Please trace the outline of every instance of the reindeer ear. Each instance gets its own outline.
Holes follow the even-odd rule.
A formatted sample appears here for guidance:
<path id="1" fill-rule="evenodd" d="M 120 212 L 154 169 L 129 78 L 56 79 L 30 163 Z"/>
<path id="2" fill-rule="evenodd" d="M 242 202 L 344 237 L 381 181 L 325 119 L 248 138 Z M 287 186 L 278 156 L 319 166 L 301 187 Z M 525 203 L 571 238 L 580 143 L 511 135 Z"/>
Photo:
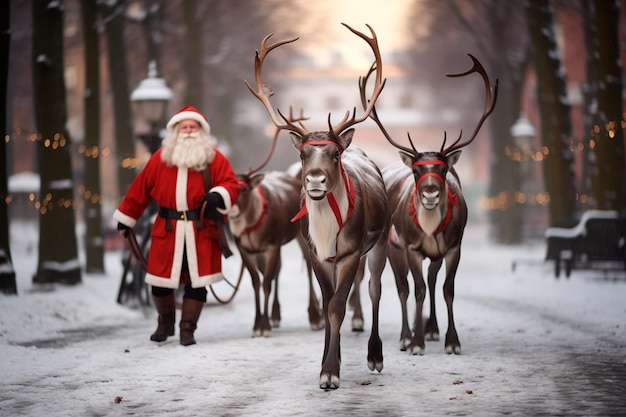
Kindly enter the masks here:
<path id="1" fill-rule="evenodd" d="M 338 137 L 339 143 L 343 150 L 347 149 L 350 144 L 352 140 L 355 130 L 356 129 L 353 128 L 349 129 L 344 132 Z"/>
<path id="2" fill-rule="evenodd" d="M 254 188 L 259 185 L 264 178 L 265 174 L 261 173 L 262 174 L 258 174 L 252 177 L 249 182 L 250 186 L 250 188 Z"/>
<path id="3" fill-rule="evenodd" d="M 300 150 L 301 147 L 304 139 L 303 138 L 303 137 L 294 132 L 289 132 L 289 134 L 293 144 L 296 148 L 296 149 Z"/>
<path id="4" fill-rule="evenodd" d="M 460 149 L 452 152 L 446 156 L 446 160 L 448 165 L 450 168 L 455 165 L 458 161 L 460 157 L 461 153 Z"/>
<path id="5" fill-rule="evenodd" d="M 402 151 L 399 152 L 402 162 L 410 168 L 412 169 L 414 161 L 414 156 L 406 152 Z"/>

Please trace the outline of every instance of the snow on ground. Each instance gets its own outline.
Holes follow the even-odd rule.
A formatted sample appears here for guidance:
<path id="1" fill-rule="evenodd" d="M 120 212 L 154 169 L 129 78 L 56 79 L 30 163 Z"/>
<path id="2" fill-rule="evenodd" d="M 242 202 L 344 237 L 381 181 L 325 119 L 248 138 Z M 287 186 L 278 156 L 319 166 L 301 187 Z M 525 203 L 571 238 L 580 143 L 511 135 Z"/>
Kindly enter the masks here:
<path id="1" fill-rule="evenodd" d="M 484 225 L 469 224 L 456 284 L 455 317 L 463 354 L 447 356 L 442 345 L 448 319 L 441 293 L 442 278 L 437 289 L 437 312 L 442 341 L 427 342 L 425 355 L 413 357 L 399 350 L 400 308 L 390 267 L 385 268 L 380 318 L 385 360 L 381 374 L 367 370 L 366 358 L 371 316 L 365 283 L 362 287 L 366 332 L 351 333 L 349 311 L 342 334 L 341 387 L 335 391 L 320 391 L 318 384 L 324 332 L 308 329 L 306 281 L 297 244 L 291 243 L 284 248 L 280 289 L 283 323 L 269 338 L 251 338 L 254 310 L 252 289 L 247 274 L 235 299 L 228 305 L 218 305 L 210 295 L 196 331 L 197 346 L 181 347 L 177 335 L 160 344 L 148 341 L 157 321 L 154 308 L 131 308 L 115 303 L 122 270 L 120 250 L 106 253 L 106 274 L 84 274 L 82 285 L 38 288 L 30 282 L 37 264 L 37 230 L 30 224 L 11 224 L 11 246 L 18 279 L 18 296 L 0 295 L 0 416 L 118 416 L 122 415 L 221 416 L 264 416 L 371 415 L 400 416 L 467 415 L 609 415 L 626 409 L 623 393 L 626 371 L 625 299 L 626 281 L 623 272 L 575 271 L 570 279 L 554 279 L 552 265 L 543 262 L 544 242 L 512 246 L 499 246 L 489 243 Z M 226 276 L 235 277 L 240 269 L 237 256 L 225 261 Z M 515 272 L 511 271 L 512 260 L 522 260 Z"/>

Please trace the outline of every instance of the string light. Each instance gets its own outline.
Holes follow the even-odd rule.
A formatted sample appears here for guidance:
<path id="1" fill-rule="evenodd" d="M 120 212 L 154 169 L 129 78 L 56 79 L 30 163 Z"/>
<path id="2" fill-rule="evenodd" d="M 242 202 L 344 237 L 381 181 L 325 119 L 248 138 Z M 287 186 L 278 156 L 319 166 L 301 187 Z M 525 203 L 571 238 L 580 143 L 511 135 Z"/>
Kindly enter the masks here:
<path id="1" fill-rule="evenodd" d="M 102 205 L 105 199 L 103 195 L 95 191 L 87 190 L 82 185 L 78 187 L 78 194 L 80 198 L 69 198 L 63 197 L 56 199 L 52 193 L 46 193 L 46 196 L 40 200 L 37 200 L 37 193 L 30 193 L 25 198 L 21 195 L 9 194 L 3 198 L 7 204 L 29 203 L 39 214 L 44 215 L 56 208 L 68 209 L 84 208 L 85 202 Z M 60 150 L 66 147 L 69 143 L 62 133 L 56 133 L 51 137 L 44 138 L 41 133 L 35 132 L 26 132 L 20 128 L 15 128 L 13 132 L 5 134 L 4 139 L 6 144 L 18 140 L 25 140 L 30 143 L 41 142 L 43 146 L 51 150 Z M 79 144 L 75 149 L 78 154 L 86 159 L 90 159 L 97 160 L 102 157 L 110 157 L 112 152 L 110 147 L 93 146 L 89 147 L 83 144 Z M 135 170 L 140 166 L 141 160 L 135 157 L 124 158 L 121 162 L 123 168 Z"/>

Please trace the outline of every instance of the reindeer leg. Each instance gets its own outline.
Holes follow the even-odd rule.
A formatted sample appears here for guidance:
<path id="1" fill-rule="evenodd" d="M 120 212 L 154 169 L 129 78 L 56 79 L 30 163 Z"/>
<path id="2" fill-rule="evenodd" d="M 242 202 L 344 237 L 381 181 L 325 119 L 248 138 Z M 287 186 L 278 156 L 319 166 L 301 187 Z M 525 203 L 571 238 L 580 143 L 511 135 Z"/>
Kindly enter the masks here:
<path id="1" fill-rule="evenodd" d="M 325 333 L 324 349 L 322 359 L 322 370 L 320 374 L 320 389 L 326 389 L 330 388 L 331 375 L 324 375 L 324 365 L 326 362 L 330 350 L 331 328 L 329 317 L 329 309 L 330 301 L 333 296 L 334 292 L 332 277 L 321 264 L 319 260 L 315 259 L 313 261 L 313 267 L 316 277 L 321 289 L 323 310 L 325 323 L 324 329 Z"/>
<path id="2" fill-rule="evenodd" d="M 256 337 L 261 335 L 261 318 L 260 285 L 260 279 L 256 262 L 253 258 L 253 255 L 248 254 L 245 250 L 239 250 L 244 264 L 250 275 L 254 291 L 255 307 L 255 316 L 252 337 Z"/>
<path id="3" fill-rule="evenodd" d="M 281 310 L 279 300 L 279 291 L 278 293 L 279 285 L 279 276 L 281 268 L 281 248 L 279 245 L 276 249 L 277 254 L 275 260 L 271 261 L 268 258 L 268 264 L 271 262 L 275 262 L 276 266 L 272 268 L 268 268 L 270 272 L 274 277 L 270 280 L 270 284 L 274 283 L 273 284 L 274 290 L 274 300 L 272 306 L 271 317 L 270 321 L 271 327 L 277 328 L 280 326 L 281 316 Z M 269 257 L 271 260 L 273 253 Z M 266 276 L 266 278 L 271 275 Z M 271 292 L 271 285 L 270 289 Z"/>
<path id="4" fill-rule="evenodd" d="M 277 273 L 279 252 L 276 253 L 275 247 L 270 247 L 265 253 L 259 256 L 263 258 L 263 261 L 259 261 L 263 275 L 262 287 L 263 291 L 263 306 L 261 318 L 259 326 L 260 326 L 260 332 L 262 336 L 266 337 L 270 335 L 271 329 L 269 315 L 269 302 L 271 294 L 272 285 Z"/>
<path id="5" fill-rule="evenodd" d="M 448 327 L 445 340 L 445 351 L 449 354 L 461 354 L 461 348 L 454 322 L 453 306 L 455 287 L 455 278 L 460 259 L 460 245 L 458 247 L 450 251 L 446 258 L 446 276 L 443 287 L 444 298 L 447 306 L 448 322 Z"/>
<path id="6" fill-rule="evenodd" d="M 298 234 L 298 243 L 301 249 L 306 266 L 309 291 L 309 298 L 308 313 L 310 326 L 312 330 L 319 330 L 324 328 L 324 322 L 323 313 L 320 306 L 313 283 L 312 264 L 309 251 L 301 234 Z"/>
<path id="7" fill-rule="evenodd" d="M 372 371 L 376 370 L 381 373 L 383 366 L 383 360 L 382 341 L 379 334 L 379 309 L 381 293 L 381 279 L 386 260 L 385 250 L 386 250 L 384 242 L 374 247 L 368 256 L 368 264 L 370 272 L 369 293 L 372 304 L 372 329 L 368 345 L 368 368 Z"/>
<path id="8" fill-rule="evenodd" d="M 402 320 L 400 340 L 400 350 L 405 352 L 411 341 L 412 333 L 409 325 L 407 304 L 409 293 L 409 289 L 407 277 L 408 273 L 408 267 L 406 255 L 406 250 L 391 244 L 387 248 L 387 252 L 394 275 L 398 296 L 400 301 Z"/>
<path id="9" fill-rule="evenodd" d="M 430 314 L 425 325 L 425 339 L 435 341 L 439 340 L 439 330 L 436 316 L 435 301 L 435 290 L 438 273 L 443 263 L 443 259 L 435 262 L 431 262 L 428 271 L 428 286 L 430 305 Z"/>
<path id="10" fill-rule="evenodd" d="M 349 307 L 353 310 L 352 325 L 352 332 L 363 332 L 364 328 L 364 321 L 360 297 L 360 286 L 364 276 L 365 270 L 365 257 L 363 257 L 360 262 L 355 278 L 351 294 L 349 298 Z"/>
<path id="11" fill-rule="evenodd" d="M 340 382 L 340 366 L 341 362 L 340 345 L 340 332 L 341 326 L 345 317 L 347 300 L 360 260 L 359 254 L 352 254 L 348 256 L 342 256 L 338 255 L 334 263 L 336 282 L 336 288 L 330 300 L 327 311 L 330 337 L 328 352 L 324 361 L 320 375 L 320 388 L 325 389 L 335 389 L 339 388 Z"/>
<path id="12" fill-rule="evenodd" d="M 407 350 L 413 355 L 423 354 L 425 350 L 423 316 L 422 318 L 424 300 L 426 291 L 426 285 L 423 276 L 423 263 L 424 257 L 417 253 L 409 258 L 410 268 L 414 279 L 415 297 L 415 316 L 413 330 L 413 336 Z"/>

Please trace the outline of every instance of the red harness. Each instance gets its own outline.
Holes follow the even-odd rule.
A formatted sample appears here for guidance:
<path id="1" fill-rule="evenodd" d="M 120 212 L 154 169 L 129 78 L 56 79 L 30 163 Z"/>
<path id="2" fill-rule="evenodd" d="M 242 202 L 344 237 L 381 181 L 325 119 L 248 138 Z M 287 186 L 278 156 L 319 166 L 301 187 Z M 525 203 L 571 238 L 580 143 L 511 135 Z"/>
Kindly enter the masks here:
<path id="1" fill-rule="evenodd" d="M 346 220 L 347 222 L 352 215 L 355 203 L 355 192 L 352 180 L 343 167 L 340 159 L 340 168 L 344 181 L 348 198 L 348 210 Z M 344 225 L 338 205 L 332 192 L 327 194 L 327 199 L 333 213 L 339 226 L 339 230 L 340 232 Z M 308 212 L 306 205 L 306 195 L 302 201 L 302 208 L 290 222 L 294 222 L 306 215 Z M 333 144 L 339 149 L 340 153 L 342 152 L 341 148 L 336 142 L 330 141 L 310 141 L 302 144 L 301 148 L 306 145 Z"/>
<path id="2" fill-rule="evenodd" d="M 433 177 L 439 181 L 443 186 L 445 182 L 442 176 L 436 172 L 427 172 L 419 177 L 411 196 L 409 207 L 409 211 L 413 222 L 415 224 L 423 231 L 419 223 L 414 203 L 418 188 L 422 181 L 429 177 Z M 445 217 L 433 234 L 435 235 L 444 231 L 450 223 L 452 216 L 453 208 L 458 206 L 458 196 L 450 191 L 447 187 L 447 197 L 448 201 L 447 212 Z M 446 162 L 442 160 L 418 160 L 413 165 L 413 167 L 424 165 L 442 165 L 447 166 Z"/>
<path id="3" fill-rule="evenodd" d="M 257 187 L 262 203 L 262 210 L 261 215 L 256 223 L 252 226 L 245 229 L 242 234 L 246 235 L 251 233 L 258 229 L 264 222 L 266 214 L 267 214 L 268 208 L 267 202 L 262 191 L 262 187 Z"/>
<path id="4" fill-rule="evenodd" d="M 450 222 L 452 217 L 453 207 L 458 207 L 458 196 L 447 189 L 447 193 L 448 203 L 447 212 L 445 217 L 433 234 L 434 235 L 438 234 L 442 232 L 446 229 Z M 409 210 L 413 223 L 423 230 L 420 225 L 417 216 L 414 203 L 415 196 L 417 192 L 417 187 L 415 187 L 412 193 L 410 202 L 409 206 Z"/>

